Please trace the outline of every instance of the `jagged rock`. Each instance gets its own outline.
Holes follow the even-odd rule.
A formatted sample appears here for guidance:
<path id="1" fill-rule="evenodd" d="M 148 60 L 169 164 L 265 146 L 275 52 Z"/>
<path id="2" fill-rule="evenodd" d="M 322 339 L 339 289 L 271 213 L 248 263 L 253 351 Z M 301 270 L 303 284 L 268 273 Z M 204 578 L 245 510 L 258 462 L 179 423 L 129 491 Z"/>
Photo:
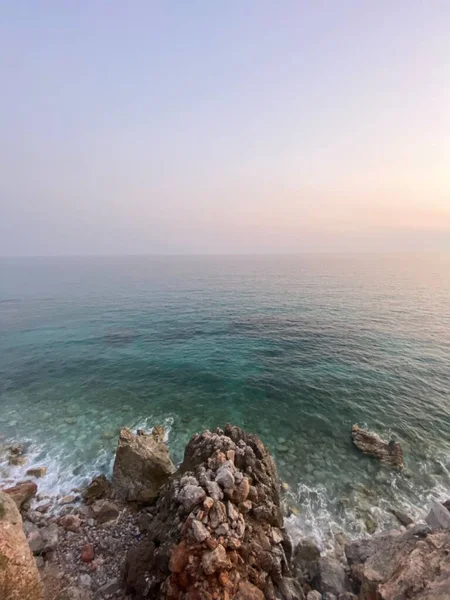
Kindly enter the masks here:
<path id="1" fill-rule="evenodd" d="M 170 458 L 166 444 L 157 437 L 143 434 L 135 435 L 128 428 L 123 428 L 120 432 L 113 470 L 112 483 L 112 490 L 118 498 L 129 501 L 145 502 L 156 496 L 160 488 L 175 470 L 174 466 Z"/>
<path id="2" fill-rule="evenodd" d="M 91 504 L 97 500 L 103 499 L 107 497 L 110 493 L 111 489 L 111 485 L 109 481 L 106 476 L 102 474 L 93 478 L 83 493 L 83 498 L 86 504 Z"/>
<path id="3" fill-rule="evenodd" d="M 42 467 L 37 467 L 31 468 L 26 471 L 26 475 L 29 476 L 37 478 L 44 477 L 47 472 L 47 467 L 41 466 Z"/>
<path id="4" fill-rule="evenodd" d="M 312 590 L 308 592 L 307 596 L 307 600 L 322 600 L 322 594 L 318 591 L 316 590 Z"/>
<path id="5" fill-rule="evenodd" d="M 394 509 L 390 510 L 395 517 L 396 517 L 400 524 L 401 524 L 406 527 L 414 523 L 414 520 L 405 513 L 401 511 Z"/>
<path id="6" fill-rule="evenodd" d="M 118 507 L 114 503 L 107 500 L 98 500 L 93 503 L 91 508 L 93 516 L 94 516 L 97 522 L 102 524 L 115 519 L 119 516 L 120 512 Z"/>
<path id="7" fill-rule="evenodd" d="M 244 581 L 239 584 L 239 588 L 238 592 L 236 596 L 236 600 L 264 600 L 264 593 L 254 585 L 248 581 Z"/>
<path id="8" fill-rule="evenodd" d="M 98 589 L 97 593 L 100 598 L 107 597 L 112 594 L 114 594 L 121 589 L 120 581 L 117 577 L 113 577 L 105 584 Z"/>
<path id="9" fill-rule="evenodd" d="M 210 538 L 210 534 L 209 532 L 203 524 L 197 520 L 193 520 L 192 526 L 193 534 L 196 540 L 201 543 L 201 542 L 205 541 L 209 536 Z"/>
<path id="10" fill-rule="evenodd" d="M 9 495 L 14 501 L 19 509 L 27 502 L 36 495 L 38 487 L 35 482 L 29 481 L 24 481 L 26 482 L 21 482 L 12 487 L 4 489 L 3 492 Z"/>
<path id="11" fill-rule="evenodd" d="M 450 552 L 450 537 L 447 531 L 430 532 L 426 526 L 417 525 L 404 532 L 400 532 L 374 536 L 361 552 L 361 543 L 355 553 L 355 546 L 359 545 L 353 541 L 346 549 L 347 557 L 351 565 L 353 578 L 360 584 L 360 600 L 386 600 L 407 598 L 411 600 L 443 600 L 450 597 L 450 563 L 448 559 Z"/>
<path id="12" fill-rule="evenodd" d="M 201 564 L 204 571 L 207 575 L 211 575 L 218 571 L 228 570 L 231 566 L 231 562 L 227 555 L 225 548 L 220 544 L 213 550 L 204 553 L 202 559 Z"/>
<path id="13" fill-rule="evenodd" d="M 317 579 L 317 589 L 323 593 L 333 594 L 337 596 L 346 592 L 351 591 L 351 583 L 341 563 L 337 560 L 331 557 L 326 556 L 319 559 L 319 573 Z"/>
<path id="14" fill-rule="evenodd" d="M 294 572 L 299 579 L 310 582 L 319 575 L 319 567 L 320 551 L 317 545 L 312 540 L 304 539 L 298 545 L 295 549 L 293 561 Z"/>
<path id="15" fill-rule="evenodd" d="M 399 443 L 393 440 L 386 442 L 377 434 L 363 429 L 357 425 L 353 425 L 352 430 L 352 440 L 356 447 L 364 453 L 375 457 L 388 466 L 399 468 L 403 468 L 403 454 L 402 449 Z"/>
<path id="16" fill-rule="evenodd" d="M 223 498 L 223 492 L 218 483 L 214 482 L 207 482 L 206 484 L 208 495 L 214 500 L 222 500 Z"/>
<path id="17" fill-rule="evenodd" d="M 11 496 L 0 492 L 0 594 L 1 600 L 43 600 L 43 588 L 36 565 L 22 528 L 22 520 L 16 504 Z"/>
<path id="18" fill-rule="evenodd" d="M 292 576 L 284 548 L 285 540 L 279 529 L 282 525 L 279 494 L 279 480 L 273 460 L 259 439 L 234 427 L 228 426 L 223 430 L 219 429 L 193 436 L 186 448 L 184 459 L 179 471 L 162 487 L 154 507 L 155 513 L 141 544 L 128 552 L 125 568 L 125 579 L 128 592 L 140 600 L 152 598 L 167 600 L 184 597 L 193 600 L 198 598 L 206 575 L 208 583 L 206 598 L 237 599 L 264 599 L 264 592 L 268 591 L 268 600 L 274 600 L 282 580 Z M 272 524 L 276 528 L 272 536 Z M 250 501 L 251 487 L 254 491 Z M 225 495 L 226 503 L 220 501 Z"/>
<path id="19" fill-rule="evenodd" d="M 62 516 L 58 520 L 58 524 L 62 527 L 67 531 L 75 532 L 79 531 L 82 521 L 77 515 L 70 514 Z"/>
<path id="20" fill-rule="evenodd" d="M 281 582 L 278 585 L 278 589 L 281 595 L 284 600 L 304 600 L 305 596 L 300 582 L 292 578 L 283 578 Z"/>
<path id="21" fill-rule="evenodd" d="M 205 491 L 200 486 L 196 485 L 189 484 L 183 487 L 179 495 L 179 499 L 182 503 L 185 509 L 189 512 L 197 505 L 203 502 L 206 496 Z"/>
<path id="22" fill-rule="evenodd" d="M 450 530 L 450 512 L 441 504 L 437 502 L 434 502 L 425 520 L 433 529 L 443 529 Z"/>

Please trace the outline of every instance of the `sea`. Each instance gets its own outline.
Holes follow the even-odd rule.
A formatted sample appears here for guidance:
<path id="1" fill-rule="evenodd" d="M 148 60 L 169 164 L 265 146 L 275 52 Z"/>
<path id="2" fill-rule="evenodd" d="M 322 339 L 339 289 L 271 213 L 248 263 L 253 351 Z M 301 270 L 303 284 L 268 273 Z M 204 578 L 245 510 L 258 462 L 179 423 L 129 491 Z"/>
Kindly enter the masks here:
<path id="1" fill-rule="evenodd" d="M 282 499 L 292 535 L 313 537 L 326 548 L 339 532 L 351 537 L 398 525 L 390 510 L 402 510 L 417 520 L 423 518 L 432 501 L 450 497 L 450 254 L 401 254 L 281 255 L 277 256 L 145 256 L 0 259 L 0 444 L 25 443 L 29 460 L 27 467 L 0 466 L 0 485 L 23 477 L 29 465 L 48 466 L 48 474 L 38 482 L 41 496 L 68 494 L 99 472 L 110 473 L 119 430 L 122 426 L 151 429 L 156 424 L 165 426 L 172 460 L 181 462 L 185 445 L 193 433 L 232 423 L 258 435 L 274 455 L 286 491 Z M 399 473 L 360 453 L 351 442 L 351 427 L 356 423 L 403 445 L 406 468 Z"/>

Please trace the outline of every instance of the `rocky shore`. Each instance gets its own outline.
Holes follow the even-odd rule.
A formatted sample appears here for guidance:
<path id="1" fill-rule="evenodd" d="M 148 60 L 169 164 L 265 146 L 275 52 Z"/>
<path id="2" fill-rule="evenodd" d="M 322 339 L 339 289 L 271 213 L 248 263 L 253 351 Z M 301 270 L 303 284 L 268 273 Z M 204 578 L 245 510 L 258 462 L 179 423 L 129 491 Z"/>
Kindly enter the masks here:
<path id="1" fill-rule="evenodd" d="M 294 547 L 284 523 L 282 489 L 274 460 L 260 439 L 232 425 L 193 436 L 186 448 L 183 462 L 176 468 L 170 458 L 162 428 L 154 427 L 151 433 L 122 429 L 119 436 L 112 477 L 98 476 L 84 489 L 61 498 L 40 498 L 39 477 L 45 476 L 45 468 L 34 468 L 28 472 L 29 480 L 6 486 L 0 493 L 0 600 L 93 600 L 102 599 L 233 600 L 402 600 L 442 600 L 450 598 L 450 503 L 435 503 L 425 522 L 415 523 L 406 515 L 397 513 L 398 529 L 348 541 L 342 534 L 339 546 L 333 554 L 323 554 L 312 540 L 303 539 Z M 386 441 L 354 425 L 351 437 L 358 448 L 397 470 L 403 468 L 403 457 L 399 443 Z M 25 449 L 17 444 L 4 449 L 4 459 L 11 464 L 23 464 Z"/>

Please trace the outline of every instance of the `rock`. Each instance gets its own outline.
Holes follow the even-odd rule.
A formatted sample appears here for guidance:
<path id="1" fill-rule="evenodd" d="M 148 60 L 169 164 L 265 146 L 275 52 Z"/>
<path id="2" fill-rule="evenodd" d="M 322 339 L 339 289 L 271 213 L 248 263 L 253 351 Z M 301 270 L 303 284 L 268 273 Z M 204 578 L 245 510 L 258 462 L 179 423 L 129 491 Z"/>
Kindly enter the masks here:
<path id="1" fill-rule="evenodd" d="M 185 544 L 186 543 L 182 542 L 173 549 L 170 560 L 169 565 L 169 569 L 174 573 L 182 573 L 186 567 L 189 561 L 189 553 Z"/>
<path id="2" fill-rule="evenodd" d="M 244 503 L 247 499 L 249 495 L 250 487 L 249 481 L 247 477 L 244 477 L 241 482 L 237 485 L 233 491 L 232 498 L 233 502 L 237 504 Z"/>
<path id="3" fill-rule="evenodd" d="M 268 600 L 275 600 L 278 585 L 283 577 L 292 578 L 289 561 L 285 551 L 289 544 L 271 529 L 282 527 L 279 480 L 274 462 L 268 451 L 258 438 L 228 424 L 224 429 L 218 429 L 193 436 L 186 448 L 183 462 L 178 470 L 160 490 L 153 508 L 153 519 L 136 547 L 128 550 L 124 573 L 128 593 L 131 597 L 170 600 L 182 598 L 189 600 L 234 600 L 238 598 L 264 598 L 263 590 L 267 590 Z"/>
<path id="4" fill-rule="evenodd" d="M 176 469 L 170 459 L 167 447 L 164 442 L 151 435 L 134 435 L 129 429 L 123 428 L 120 432 L 113 469 L 112 484 L 112 490 L 118 498 L 129 501 L 146 501 L 156 496 L 160 488 Z"/>
<path id="5" fill-rule="evenodd" d="M 300 582 L 294 579 L 285 577 L 281 581 L 278 586 L 278 589 L 281 595 L 284 600 L 304 600 L 305 596 Z"/>
<path id="6" fill-rule="evenodd" d="M 105 584 L 98 589 L 97 593 L 101 598 L 115 593 L 121 589 L 121 585 L 119 580 L 117 577 L 113 577 Z"/>
<path id="7" fill-rule="evenodd" d="M 100 475 L 93 478 L 83 493 L 83 498 L 86 504 L 91 504 L 97 500 L 103 499 L 109 495 L 111 490 L 111 485 L 105 475 Z"/>
<path id="8" fill-rule="evenodd" d="M 1 600 L 43 600 L 43 588 L 36 565 L 22 528 L 22 520 L 16 504 L 11 496 L 0 492 L 0 594 Z"/>
<path id="9" fill-rule="evenodd" d="M 414 523 L 414 520 L 405 513 L 401 511 L 392 508 L 391 512 L 397 519 L 402 525 L 406 527 Z"/>
<path id="10" fill-rule="evenodd" d="M 230 568 L 231 564 L 225 549 L 220 543 L 214 550 L 205 552 L 202 558 L 201 564 L 204 571 L 207 575 L 211 575 L 218 571 L 226 570 Z"/>
<path id="11" fill-rule="evenodd" d="M 443 506 L 448 510 L 450 511 L 450 499 L 447 500 L 443 502 Z"/>
<path id="12" fill-rule="evenodd" d="M 59 504 L 62 505 L 72 504 L 72 503 L 76 502 L 77 498 L 76 496 L 72 495 L 66 495 L 59 500 Z"/>
<path id="13" fill-rule="evenodd" d="M 45 513 L 51 508 L 52 504 L 50 501 L 36 507 L 36 511 L 37 511 L 43 514 Z"/>
<path id="14" fill-rule="evenodd" d="M 192 526 L 193 534 L 196 540 L 200 543 L 207 539 L 210 535 L 209 531 L 206 528 L 202 523 L 196 520 L 194 520 L 192 524 Z"/>
<path id="15" fill-rule="evenodd" d="M 200 486 L 196 485 L 189 484 L 183 487 L 179 495 L 179 499 L 182 503 L 185 509 L 189 512 L 197 505 L 203 502 L 206 496 L 205 491 Z"/>
<path id="16" fill-rule="evenodd" d="M 244 581 L 239 584 L 238 592 L 236 596 L 236 600 L 264 600 L 264 593 L 254 585 L 248 581 Z"/>
<path id="17" fill-rule="evenodd" d="M 58 524 L 62 527 L 67 531 L 75 532 L 79 531 L 82 521 L 77 515 L 70 514 L 62 516 L 58 520 Z"/>
<path id="18" fill-rule="evenodd" d="M 208 517 L 210 525 L 212 529 L 216 529 L 220 525 L 227 522 L 227 514 L 225 506 L 221 501 L 215 501 L 213 506 L 210 511 Z"/>
<path id="19" fill-rule="evenodd" d="M 239 511 L 231 501 L 227 501 L 227 510 L 228 518 L 232 521 L 237 520 L 239 516 Z"/>
<path id="20" fill-rule="evenodd" d="M 223 494 L 222 490 L 217 482 L 207 482 L 206 487 L 207 487 L 208 495 L 214 500 L 222 500 L 223 498 Z"/>
<path id="21" fill-rule="evenodd" d="M 41 466 L 42 467 L 37 467 L 31 468 L 26 471 L 26 475 L 31 477 L 40 478 L 46 475 L 47 471 L 47 467 Z"/>
<path id="22" fill-rule="evenodd" d="M 293 563 L 294 571 L 298 578 L 305 581 L 310 582 L 318 576 L 319 572 L 319 567 L 320 551 L 317 545 L 312 540 L 304 539 L 297 546 L 294 552 Z"/>
<path id="23" fill-rule="evenodd" d="M 312 590 L 308 592 L 307 596 L 307 600 L 322 600 L 322 594 L 316 590 Z"/>
<path id="24" fill-rule="evenodd" d="M 82 549 L 81 552 L 81 560 L 85 563 L 91 563 L 95 556 L 94 547 L 90 544 L 85 544 Z"/>
<path id="25" fill-rule="evenodd" d="M 28 461 L 27 457 L 25 456 L 10 456 L 8 460 L 8 464 L 12 466 L 24 466 Z"/>
<path id="26" fill-rule="evenodd" d="M 424 525 L 416 525 L 403 532 L 374 535 L 361 553 L 361 542 L 358 551 L 354 552 L 355 541 L 346 547 L 346 554 L 352 569 L 352 574 L 360 587 L 360 600 L 371 600 L 376 597 L 385 600 L 407 598 L 421 600 L 442 600 L 450 597 L 450 565 L 448 558 L 450 551 L 450 536 L 446 530 L 432 531 Z"/>
<path id="27" fill-rule="evenodd" d="M 119 516 L 120 512 L 118 508 L 114 503 L 107 500 L 96 500 L 92 506 L 92 512 L 95 518 L 98 523 L 102 524 L 115 519 Z"/>
<path id="28" fill-rule="evenodd" d="M 384 441 L 378 434 L 362 429 L 357 425 L 353 425 L 352 430 L 352 440 L 356 447 L 364 453 L 375 457 L 388 466 L 398 468 L 403 468 L 403 454 L 402 449 L 399 443 L 393 440 L 389 442 Z"/>
<path id="29" fill-rule="evenodd" d="M 377 522 L 370 516 L 369 517 L 368 515 L 364 521 L 366 528 L 369 534 L 373 534 L 377 530 L 378 526 Z"/>
<path id="30" fill-rule="evenodd" d="M 338 595 L 351 590 L 351 583 L 341 563 L 337 559 L 326 556 L 319 559 L 319 574 L 317 578 L 317 589 L 323 593 L 328 593 Z"/>
<path id="31" fill-rule="evenodd" d="M 89 588 L 91 587 L 92 581 L 91 576 L 87 574 L 81 574 L 78 578 L 79 585 L 82 587 Z"/>
<path id="32" fill-rule="evenodd" d="M 220 486 L 224 489 L 233 489 L 235 480 L 233 475 L 234 469 L 234 464 L 230 461 L 226 461 L 218 470 L 215 480 L 218 484 Z"/>
<path id="33" fill-rule="evenodd" d="M 9 495 L 14 501 L 19 509 L 32 498 L 36 495 L 37 491 L 37 486 L 34 482 L 28 481 L 24 481 L 26 482 L 21 482 L 12 487 L 4 489 L 3 492 Z"/>
<path id="34" fill-rule="evenodd" d="M 443 529 L 450 530 L 450 512 L 441 504 L 437 502 L 434 502 L 429 513 L 425 519 L 426 522 L 434 529 Z"/>

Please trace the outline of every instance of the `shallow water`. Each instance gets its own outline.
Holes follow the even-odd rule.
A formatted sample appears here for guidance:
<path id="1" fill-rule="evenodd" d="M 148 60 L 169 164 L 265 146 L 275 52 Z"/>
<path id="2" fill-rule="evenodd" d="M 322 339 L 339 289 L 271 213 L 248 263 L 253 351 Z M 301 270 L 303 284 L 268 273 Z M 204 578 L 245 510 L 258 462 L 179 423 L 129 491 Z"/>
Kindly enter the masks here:
<path id="1" fill-rule="evenodd" d="M 96 471 L 109 471 L 119 427 L 165 423 L 169 428 L 169 447 L 176 461 L 181 459 L 183 448 L 192 433 L 230 421 L 260 435 L 275 455 L 281 475 L 292 489 L 285 499 L 297 514 L 290 518 L 293 530 L 312 533 L 325 542 L 338 527 L 353 535 L 364 531 L 369 514 L 381 528 L 394 523 L 387 509 L 395 505 L 420 516 L 432 498 L 450 495 L 450 255 L 315 255 L 295 257 L 127 258 L 0 259 L 0 430 L 7 440 L 27 441 L 33 463 L 50 465 L 49 475 L 40 482 L 42 491 L 66 492 Z M 354 422 L 401 441 L 407 466 L 405 474 L 394 473 L 354 450 L 349 435 Z M 0 476 L 20 476 L 23 470 L 18 469 Z"/>

